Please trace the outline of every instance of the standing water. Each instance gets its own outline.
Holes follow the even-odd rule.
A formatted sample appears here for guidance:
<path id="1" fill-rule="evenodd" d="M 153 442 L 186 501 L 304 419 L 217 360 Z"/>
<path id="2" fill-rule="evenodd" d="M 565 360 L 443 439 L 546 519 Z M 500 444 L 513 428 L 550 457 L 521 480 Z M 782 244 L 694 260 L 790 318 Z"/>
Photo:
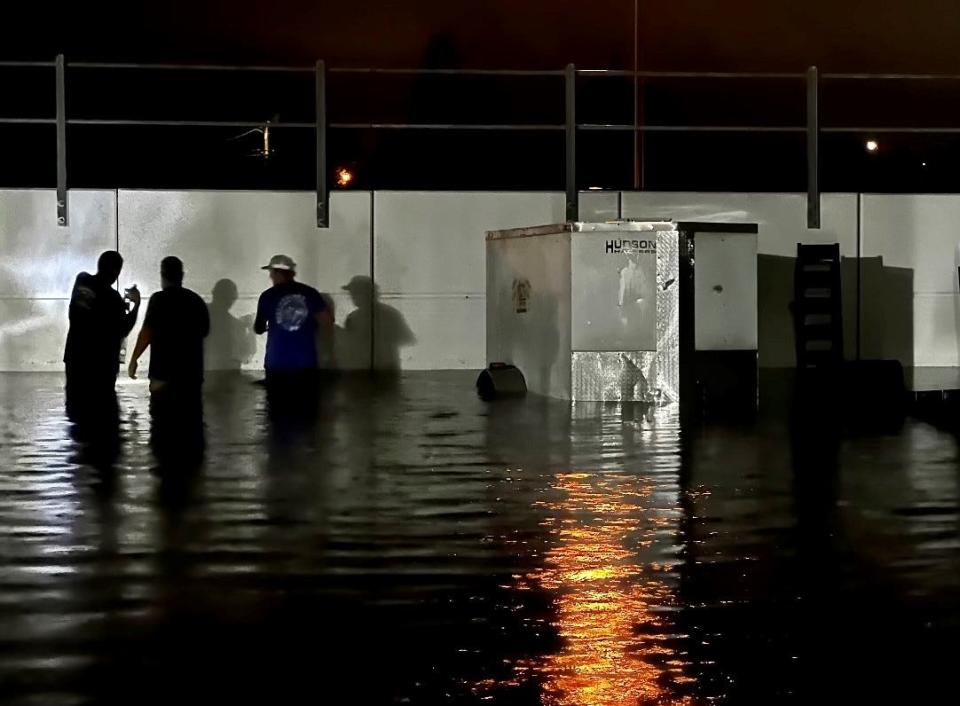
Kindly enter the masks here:
<path id="1" fill-rule="evenodd" d="M 764 419 L 751 426 L 682 429 L 673 415 L 610 405 L 571 405 L 535 398 L 487 405 L 475 398 L 469 373 L 407 374 L 394 384 L 340 379 L 296 415 L 268 415 L 263 390 L 242 376 L 209 379 L 206 392 L 206 449 L 203 458 L 152 445 L 146 385 L 121 384 L 119 426 L 78 430 L 65 418 L 59 375 L 0 374 L 0 704 L 280 703 L 605 705 L 622 704 L 767 704 L 900 699 L 904 704 L 951 692 L 960 618 L 960 479 L 955 438 L 917 421 L 895 436 L 832 441 L 828 433 L 791 434 L 785 423 Z"/>

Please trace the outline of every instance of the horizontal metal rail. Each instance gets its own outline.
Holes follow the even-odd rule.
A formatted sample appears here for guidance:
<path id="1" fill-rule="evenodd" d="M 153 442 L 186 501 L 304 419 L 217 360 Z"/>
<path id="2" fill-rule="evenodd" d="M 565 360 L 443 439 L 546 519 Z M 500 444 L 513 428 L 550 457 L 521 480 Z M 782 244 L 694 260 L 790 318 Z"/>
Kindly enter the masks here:
<path id="1" fill-rule="evenodd" d="M 790 132 L 805 132 L 806 128 L 799 126 L 780 126 L 696 125 L 677 126 L 669 125 L 643 125 L 613 124 L 580 124 L 577 129 L 588 131 L 667 132 L 712 132 L 716 133 L 729 132 L 763 132 L 767 133 Z"/>
<path id="2" fill-rule="evenodd" d="M 227 65 L 198 64 L 140 63 L 118 63 L 71 61 L 69 65 L 69 69 L 121 70 L 191 71 L 208 72 L 300 73 L 311 75 L 315 72 L 313 67 L 286 66 L 239 65 L 235 66 Z"/>
<path id="3" fill-rule="evenodd" d="M 56 118 L 24 118 L 4 117 L 0 117 L 0 124 L 23 125 L 52 125 L 56 123 Z"/>
<path id="4" fill-rule="evenodd" d="M 313 75 L 316 69 L 312 66 L 193 64 L 167 63 L 73 61 L 68 64 L 68 69 L 101 70 L 121 70 L 222 72 L 283 73 Z M 805 77 L 804 72 L 736 72 L 714 71 L 672 71 L 582 68 L 575 70 L 578 76 L 685 79 L 746 79 L 769 80 L 799 80 Z M 442 75 L 524 77 L 564 77 L 564 70 L 455 68 L 329 67 L 327 72 L 333 74 L 376 75 Z M 960 74 L 832 72 L 820 74 L 821 80 L 859 81 L 960 81 Z M 2 60 L 0 69 L 35 68 L 55 68 L 56 61 Z"/>
<path id="5" fill-rule="evenodd" d="M 230 128 L 315 129 L 314 122 L 219 121 L 70 118 L 65 123 L 71 126 L 98 126 Z M 329 129 L 354 130 L 467 131 L 559 132 L 566 128 L 561 124 L 500 124 L 404 123 L 352 122 L 350 123 L 329 123 Z M 592 124 L 577 124 L 578 130 L 593 132 L 711 133 L 803 133 L 807 129 L 802 126 L 708 125 L 662 125 Z M 960 126 L 900 127 L 884 126 L 827 126 L 820 129 L 822 133 L 845 134 L 960 134 Z M 22 118 L 0 117 L 0 125 L 56 125 L 56 118 Z"/>
<path id="6" fill-rule="evenodd" d="M 564 77 L 564 70 L 522 70 L 500 69 L 448 69 L 426 68 L 372 68 L 330 67 L 327 72 L 335 74 L 401 75 L 431 75 L 448 76 L 452 75 L 475 76 L 521 77 Z"/>
<path id="7" fill-rule="evenodd" d="M 70 118 L 65 122 L 68 126 L 167 127 L 224 128 L 315 129 L 315 122 L 215 121 Z M 486 131 L 559 132 L 566 128 L 561 124 L 463 124 L 441 123 L 421 124 L 405 123 L 352 122 L 348 123 L 330 123 L 328 128 L 341 130 L 430 131 Z M 592 124 L 577 124 L 578 130 L 592 132 L 710 133 L 771 133 L 792 134 L 805 132 L 806 128 L 802 126 L 704 125 L 662 125 Z M 828 126 L 819 128 L 822 133 L 848 134 L 960 134 L 960 126 L 901 127 L 881 126 Z M 56 118 L 22 118 L 0 117 L 0 125 L 56 125 Z"/>
<path id="8" fill-rule="evenodd" d="M 223 128 L 283 128 L 312 129 L 316 126 L 314 122 L 286 122 L 258 121 L 220 120 L 202 121 L 178 120 L 102 119 L 72 118 L 67 121 L 69 125 L 96 126 L 135 126 L 158 127 L 200 127 Z"/>
<path id="9" fill-rule="evenodd" d="M 53 61 L 0 61 L 0 68 L 55 68 L 57 62 Z"/>
<path id="10" fill-rule="evenodd" d="M 795 79 L 800 80 L 805 78 L 805 73 L 775 73 L 753 72 L 709 72 L 687 71 L 656 71 L 644 70 L 640 71 L 609 69 L 577 69 L 578 76 L 597 76 L 651 78 L 700 79 L 750 79 L 773 80 Z"/>
<path id="11" fill-rule="evenodd" d="M 58 224 L 68 225 L 67 139 L 69 127 L 215 128 L 237 130 L 273 129 L 310 130 L 316 133 L 317 225 L 322 228 L 329 226 L 329 189 L 327 169 L 327 136 L 329 130 L 504 132 L 555 134 L 564 132 L 566 203 L 567 218 L 575 219 L 579 214 L 576 166 L 576 136 L 578 132 L 653 134 L 807 135 L 808 227 L 819 227 L 818 139 L 823 134 L 849 134 L 960 135 L 960 126 L 890 126 L 822 125 L 819 113 L 819 93 L 824 82 L 879 81 L 927 82 L 960 80 L 960 74 L 833 73 L 820 74 L 814 66 L 803 72 L 657 71 L 653 70 L 579 69 L 571 64 L 561 70 L 514 69 L 329 67 L 321 60 L 313 66 L 287 66 L 196 64 L 79 61 L 67 63 L 62 54 L 54 61 L 0 61 L 0 70 L 55 69 L 57 112 L 53 117 L 0 117 L 0 126 L 55 126 L 57 141 L 57 164 Z M 315 113 L 311 121 L 153 119 L 85 117 L 67 116 L 67 78 L 73 71 L 205 72 L 209 74 L 256 74 L 313 77 Z M 564 87 L 564 123 L 417 123 L 382 121 L 329 122 L 328 77 L 334 75 L 360 78 L 381 76 L 428 77 L 562 78 Z M 701 80 L 806 82 L 806 125 L 675 125 L 663 124 L 577 123 L 577 79 L 633 79 L 635 112 L 638 81 Z M 635 148 L 633 158 L 636 171 L 639 158 Z"/>
<path id="12" fill-rule="evenodd" d="M 960 80 L 960 74 L 907 74 L 885 73 L 881 74 L 859 73 L 825 73 L 821 75 L 821 79 L 836 80 L 852 80 L 856 81 L 873 80 L 891 81 L 889 80 L 921 81 L 942 80 L 953 81 Z"/>

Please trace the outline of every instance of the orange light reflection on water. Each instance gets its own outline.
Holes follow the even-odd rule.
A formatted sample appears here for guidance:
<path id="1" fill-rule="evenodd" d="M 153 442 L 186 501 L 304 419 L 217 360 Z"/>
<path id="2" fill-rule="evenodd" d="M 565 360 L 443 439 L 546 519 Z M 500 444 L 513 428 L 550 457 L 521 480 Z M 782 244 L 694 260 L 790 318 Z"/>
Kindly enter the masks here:
<path id="1" fill-rule="evenodd" d="M 559 502 L 546 504 L 557 518 L 551 533 L 555 536 L 542 568 L 523 576 L 519 589 L 539 587 L 555 593 L 556 629 L 564 644 L 556 654 L 514 665 L 514 684 L 536 676 L 542 684 L 542 703 L 546 706 L 623 706 L 627 704 L 692 704 L 691 697 L 679 694 L 679 686 L 693 681 L 684 674 L 685 661 L 675 652 L 677 639 L 665 617 L 675 602 L 671 573 L 675 562 L 670 553 L 670 529 L 677 521 L 673 510 L 653 501 L 656 479 L 648 475 L 567 473 L 558 476 L 554 487 L 564 495 Z"/>

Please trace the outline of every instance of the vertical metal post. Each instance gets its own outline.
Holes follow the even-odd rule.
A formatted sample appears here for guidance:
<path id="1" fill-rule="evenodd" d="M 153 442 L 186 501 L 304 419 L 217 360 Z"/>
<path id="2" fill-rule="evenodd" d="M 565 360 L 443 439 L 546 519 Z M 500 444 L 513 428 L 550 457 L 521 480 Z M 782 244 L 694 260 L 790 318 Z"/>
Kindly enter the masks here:
<path id="1" fill-rule="evenodd" d="M 327 169 L 327 122 L 326 99 L 326 67 L 323 59 L 316 62 L 315 75 L 315 106 L 316 138 L 316 207 L 317 227 L 322 228 L 328 228 L 330 220 L 329 207 L 329 189 Z"/>
<path id="2" fill-rule="evenodd" d="M 66 135 L 65 71 L 65 62 L 64 55 L 59 54 L 56 59 L 55 67 L 56 73 L 56 129 L 57 151 L 57 185 L 56 189 L 57 207 L 57 226 L 65 226 L 69 225 L 67 195 Z"/>
<path id="3" fill-rule="evenodd" d="M 856 288 L 856 361 L 861 361 L 861 322 L 862 300 L 862 261 L 863 257 L 862 250 L 862 195 L 859 191 L 857 194 L 857 242 L 856 261 L 857 265 Z"/>
<path id="4" fill-rule="evenodd" d="M 679 343 L 678 359 L 679 371 L 680 414 L 684 424 L 696 420 L 699 407 L 696 391 L 695 336 L 695 232 L 688 226 L 681 226 L 678 234 L 679 256 L 679 321 L 678 325 Z"/>
<path id="5" fill-rule="evenodd" d="M 819 178 L 819 75 L 817 67 L 813 66 L 807 69 L 806 79 L 807 97 L 806 103 L 807 111 L 806 139 L 808 190 L 807 228 L 819 229 L 821 225 L 821 206 Z"/>
<path id="6" fill-rule="evenodd" d="M 639 130 L 640 124 L 641 100 L 639 86 L 639 0 L 634 0 L 634 27 L 633 100 L 634 116 L 633 149 L 633 188 L 636 192 L 642 189 L 643 179 L 643 170 L 642 163 L 644 146 L 643 142 L 644 134 Z"/>
<path id="7" fill-rule="evenodd" d="M 369 249 L 370 302 L 372 303 L 372 313 L 370 317 L 369 334 L 369 371 L 376 371 L 376 363 L 377 327 L 379 323 L 379 314 L 381 308 L 376 306 L 377 294 L 376 249 L 376 191 L 370 190 L 370 212 Z"/>
<path id="8" fill-rule="evenodd" d="M 575 65 L 571 63 L 567 65 L 565 72 L 565 171 L 566 193 L 566 219 L 569 223 L 579 220 L 579 196 L 577 186 L 576 161 L 576 74 Z"/>

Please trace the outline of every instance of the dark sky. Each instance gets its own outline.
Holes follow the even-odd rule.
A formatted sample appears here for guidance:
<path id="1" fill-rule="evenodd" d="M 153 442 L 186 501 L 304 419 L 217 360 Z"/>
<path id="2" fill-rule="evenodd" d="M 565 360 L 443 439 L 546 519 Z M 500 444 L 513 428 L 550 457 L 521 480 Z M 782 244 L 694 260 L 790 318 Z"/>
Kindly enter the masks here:
<path id="1" fill-rule="evenodd" d="M 633 0 L 546 3 L 511 0 L 343 0 L 336 3 L 304 0 L 118 3 L 33 3 L 17 0 L 0 15 L 0 59 L 50 59 L 61 51 L 71 60 L 308 65 L 322 57 L 332 66 L 558 69 L 572 61 L 582 68 L 629 68 L 633 60 Z M 955 0 L 807 0 L 645 0 L 640 3 L 640 66 L 650 70 L 800 72 L 813 63 L 831 72 L 960 73 L 960 4 Z M 236 130 L 70 127 L 70 184 L 86 186 L 310 188 L 315 179 L 312 135 L 309 130 L 274 132 L 271 160 L 250 159 L 257 137 L 236 141 Z M 560 188 L 563 184 L 563 143 L 558 133 L 433 133 L 335 130 L 330 139 L 332 164 L 353 166 L 361 188 Z M 105 73 L 77 70 L 68 73 L 68 113 L 71 117 L 224 120 L 312 121 L 313 110 L 311 77 L 142 73 Z M 563 121 L 562 84 L 553 79 L 348 78 L 331 77 L 329 114 L 332 122 L 559 123 Z M 645 189 L 804 190 L 806 181 L 803 134 L 648 133 L 641 146 Z M 960 189 L 960 139 L 952 135 L 855 134 L 823 135 L 821 180 L 824 190 L 949 191 Z M 803 125 L 803 81 L 704 81 L 656 79 L 641 85 L 642 121 L 648 125 Z M 894 82 L 824 82 L 820 107 L 823 126 L 960 126 L 960 81 Z M 49 186 L 55 154 L 47 127 L 0 127 L 5 146 L 0 166 L 0 186 Z M 577 174 L 581 185 L 629 189 L 635 182 L 631 133 L 580 133 Z M 578 81 L 579 122 L 633 124 L 631 82 L 591 78 Z M 52 115 L 51 77 L 0 71 L 0 116 L 31 117 Z M 864 139 L 879 137 L 883 149 L 865 157 Z"/>
<path id="2" fill-rule="evenodd" d="M 112 59 L 259 61 L 274 63 L 311 63 L 321 57 L 337 65 L 417 66 L 431 37 L 444 34 L 455 41 L 465 65 L 477 67 L 556 67 L 571 60 L 588 67 L 632 62 L 633 0 L 592 0 L 588 2 L 536 2 L 517 0 L 410 0 L 404 3 L 375 0 L 310 1 L 306 0 L 191 2 L 180 0 L 143 3 L 29 3 L 21 1 L 6 9 L 0 53 L 10 58 L 46 57 L 62 48 L 73 58 Z M 829 70 L 914 71 L 959 72 L 960 4 L 952 0 L 811 0 L 792 2 L 782 0 L 644 0 L 640 3 L 641 55 L 644 68 L 716 70 L 796 70 L 814 62 Z"/>

